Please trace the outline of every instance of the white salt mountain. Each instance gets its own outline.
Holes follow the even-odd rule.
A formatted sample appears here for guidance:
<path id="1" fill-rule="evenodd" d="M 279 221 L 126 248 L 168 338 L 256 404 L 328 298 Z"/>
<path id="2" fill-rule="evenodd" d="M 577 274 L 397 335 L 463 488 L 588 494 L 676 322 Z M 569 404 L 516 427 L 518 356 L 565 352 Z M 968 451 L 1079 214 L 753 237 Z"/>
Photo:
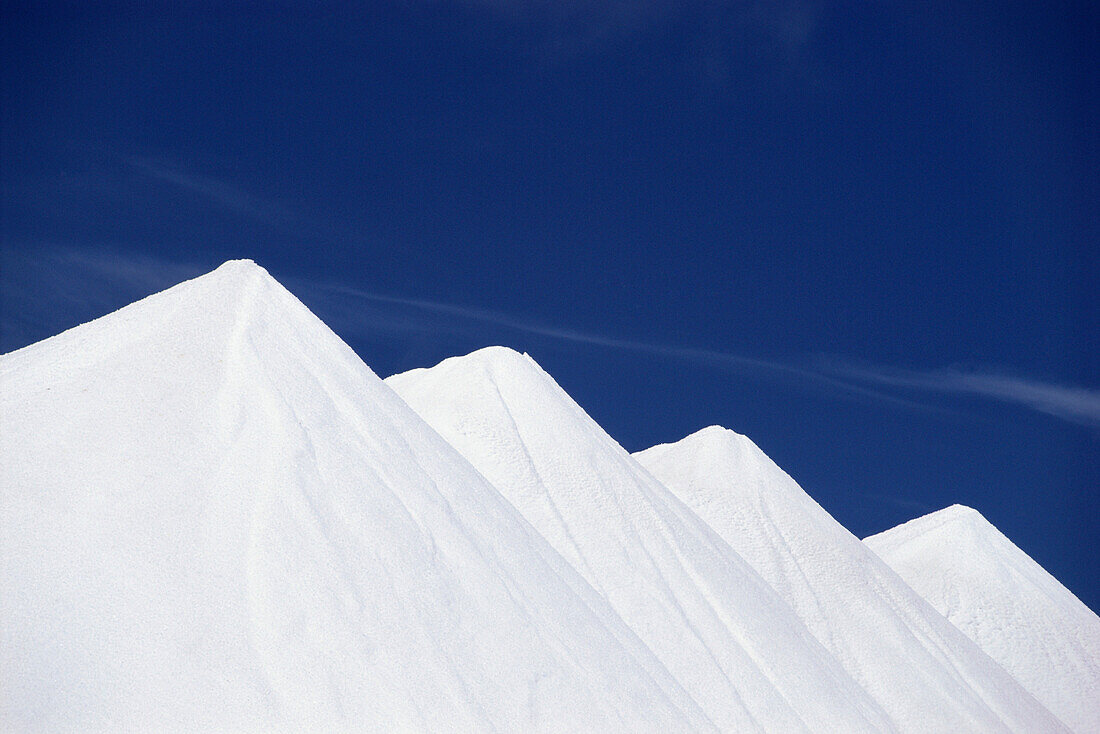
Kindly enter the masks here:
<path id="1" fill-rule="evenodd" d="M 1000 667 L 921 598 L 867 547 L 837 522 L 746 437 L 719 427 L 708 427 L 674 444 L 657 446 L 634 455 L 637 460 L 684 501 L 763 576 L 842 665 L 877 700 L 898 730 L 910 732 L 1016 731 L 1046 732 L 1063 730 L 1059 722 Z"/>
<path id="2" fill-rule="evenodd" d="M 618 445 L 531 358 L 503 348 L 489 348 L 427 368 L 391 377 L 386 380 L 421 416 L 467 457 L 586 578 L 605 597 L 721 729 L 728 731 L 821 732 L 888 731 L 890 719 L 835 661 L 765 582 L 720 538 Z"/>
<path id="3" fill-rule="evenodd" d="M 906 580 L 919 593 L 998 662 L 1075 732 L 1100 732 L 1100 618 L 975 510 L 956 505 L 914 520 L 865 540 L 866 544 Z"/>
<path id="4" fill-rule="evenodd" d="M 706 717 L 613 611 L 480 475 L 377 378 L 348 347 L 257 265 L 234 261 L 211 273 L 0 359 L 0 729 L 7 731 L 279 731 L 416 730 L 439 731 L 686 731 L 712 728 Z"/>

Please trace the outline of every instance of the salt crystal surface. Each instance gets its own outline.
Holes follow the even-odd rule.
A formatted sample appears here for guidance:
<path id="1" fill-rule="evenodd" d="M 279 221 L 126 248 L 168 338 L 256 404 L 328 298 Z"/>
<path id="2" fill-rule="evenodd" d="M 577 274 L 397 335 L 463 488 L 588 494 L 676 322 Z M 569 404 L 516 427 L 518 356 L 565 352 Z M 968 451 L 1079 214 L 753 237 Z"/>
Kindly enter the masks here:
<path id="1" fill-rule="evenodd" d="M 1100 618 L 975 510 L 957 505 L 923 516 L 863 541 L 905 579 L 910 585 L 1008 671 L 1075 732 L 1100 732 Z"/>
<path id="2" fill-rule="evenodd" d="M 346 345 L 257 265 L 233 261 L 208 274 L 0 359 L 0 729 L 11 731 L 582 731 L 687 731 L 712 727 L 705 715 L 609 607 L 476 471 L 406 406 Z"/>

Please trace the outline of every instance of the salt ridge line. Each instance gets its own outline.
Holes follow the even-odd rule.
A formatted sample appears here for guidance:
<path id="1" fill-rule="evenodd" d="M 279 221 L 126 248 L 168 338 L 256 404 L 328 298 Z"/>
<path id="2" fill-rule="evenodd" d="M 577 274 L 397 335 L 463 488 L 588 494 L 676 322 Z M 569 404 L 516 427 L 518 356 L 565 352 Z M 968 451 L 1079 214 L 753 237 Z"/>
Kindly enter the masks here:
<path id="1" fill-rule="evenodd" d="M 875 702 L 843 670 L 780 599 L 735 552 L 631 458 L 531 358 L 497 346 L 389 378 L 386 382 L 481 471 L 568 560 L 602 593 L 722 729 L 761 728 L 768 731 L 889 731 L 891 723 Z"/>
<path id="2" fill-rule="evenodd" d="M 19 730 L 416 730 L 657 731 L 708 730 L 712 724 L 610 608 L 478 473 L 386 387 L 346 345 L 257 265 L 233 261 L 208 274 L 0 359 L 0 627 L 0 728 Z"/>
<path id="3" fill-rule="evenodd" d="M 672 444 L 662 445 L 634 454 L 638 461 L 682 499 L 762 575 L 856 680 L 876 698 L 900 730 L 916 732 L 945 732 L 975 730 L 1056 731 L 1061 728 L 1055 718 L 833 518 L 746 437 L 713 425 Z"/>

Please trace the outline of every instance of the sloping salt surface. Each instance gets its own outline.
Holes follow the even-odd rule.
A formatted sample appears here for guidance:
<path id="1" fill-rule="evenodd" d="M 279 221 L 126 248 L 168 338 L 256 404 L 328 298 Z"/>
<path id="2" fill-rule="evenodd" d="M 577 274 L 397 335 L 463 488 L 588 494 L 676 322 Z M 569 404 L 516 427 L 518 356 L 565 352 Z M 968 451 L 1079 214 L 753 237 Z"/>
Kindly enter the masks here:
<path id="1" fill-rule="evenodd" d="M 992 661 L 924 601 L 862 543 L 839 524 L 748 438 L 714 425 L 675 443 L 657 446 L 634 455 L 638 461 L 682 499 L 763 576 L 858 682 L 875 697 L 900 730 L 911 732 L 998 731 L 1006 727 L 1019 732 L 1057 731 L 1060 727 L 1053 717 Z"/>
<path id="2" fill-rule="evenodd" d="M 303 305 L 252 262 L 231 262 L 210 274 L 0 359 L 0 729 L 8 731 L 407 731 L 685 731 L 710 727 L 700 710 L 606 604 L 476 471 L 423 422 Z"/>
<path id="3" fill-rule="evenodd" d="M 531 358 L 503 348 L 489 348 L 427 368 L 388 378 L 387 382 L 505 495 L 544 536 L 601 592 L 721 728 L 728 731 L 821 732 L 884 730 L 890 726 L 884 714 L 820 646 L 773 591 L 714 533 L 629 456 Z"/>
<path id="4" fill-rule="evenodd" d="M 1100 618 L 974 509 L 956 505 L 911 521 L 868 539 L 864 542 L 926 599 L 1007 670 L 1075 732 L 1100 732 Z"/>

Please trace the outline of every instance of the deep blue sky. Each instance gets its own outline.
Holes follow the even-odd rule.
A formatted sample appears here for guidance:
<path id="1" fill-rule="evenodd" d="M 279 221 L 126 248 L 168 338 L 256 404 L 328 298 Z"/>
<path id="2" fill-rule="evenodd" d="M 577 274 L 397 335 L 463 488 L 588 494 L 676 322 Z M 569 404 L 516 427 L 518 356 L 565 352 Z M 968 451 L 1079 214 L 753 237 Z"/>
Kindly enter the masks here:
<path id="1" fill-rule="evenodd" d="M 979 3 L 672 0 L 427 0 L 303 9 L 269 3 L 86 4 L 2 4 L 0 351 L 21 347 L 236 257 L 252 257 L 295 292 L 384 376 L 497 342 L 528 351 L 623 445 L 634 451 L 717 422 L 749 435 L 846 526 L 861 537 L 957 501 L 977 508 L 1091 606 L 1099 609 L 1100 351 L 1098 344 L 1098 17 L 1094 2 Z"/>

